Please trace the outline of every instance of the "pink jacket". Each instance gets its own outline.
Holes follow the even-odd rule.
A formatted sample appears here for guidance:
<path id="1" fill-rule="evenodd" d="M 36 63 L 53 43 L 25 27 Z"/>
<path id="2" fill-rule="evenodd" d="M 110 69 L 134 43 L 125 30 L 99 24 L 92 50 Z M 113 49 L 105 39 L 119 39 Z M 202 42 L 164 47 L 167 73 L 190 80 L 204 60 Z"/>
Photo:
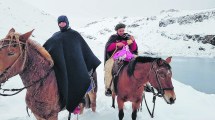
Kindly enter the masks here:
<path id="1" fill-rule="evenodd" d="M 119 41 L 112 43 L 108 46 L 107 50 L 108 52 L 112 51 L 116 49 L 116 43 L 121 42 L 126 46 L 127 45 L 127 41 L 125 41 L 119 40 Z M 132 52 L 137 49 L 137 45 L 135 41 L 135 39 L 131 45 L 129 45 L 129 50 Z M 117 50 L 120 50 L 124 47 L 122 47 Z"/>

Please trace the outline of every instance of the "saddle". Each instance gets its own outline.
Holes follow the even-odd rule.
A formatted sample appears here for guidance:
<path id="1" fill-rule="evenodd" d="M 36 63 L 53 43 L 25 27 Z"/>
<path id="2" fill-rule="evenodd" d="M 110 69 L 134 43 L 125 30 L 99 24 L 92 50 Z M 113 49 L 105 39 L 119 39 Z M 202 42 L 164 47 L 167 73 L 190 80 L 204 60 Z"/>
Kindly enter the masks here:
<path id="1" fill-rule="evenodd" d="M 120 60 L 115 60 L 114 63 L 112 70 L 112 77 L 113 75 L 112 81 L 114 84 L 114 90 L 117 95 L 117 86 L 118 82 L 119 74 L 121 71 L 122 69 L 123 71 L 123 69 L 129 62 L 128 61 Z"/>

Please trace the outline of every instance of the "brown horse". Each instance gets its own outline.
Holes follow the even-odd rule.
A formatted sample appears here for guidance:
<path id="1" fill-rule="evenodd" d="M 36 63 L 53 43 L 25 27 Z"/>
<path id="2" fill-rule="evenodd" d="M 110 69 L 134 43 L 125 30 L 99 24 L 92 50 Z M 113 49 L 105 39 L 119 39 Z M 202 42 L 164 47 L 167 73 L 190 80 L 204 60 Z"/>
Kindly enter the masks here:
<path id="1" fill-rule="evenodd" d="M 12 28 L 6 37 L 0 41 L 0 90 L 1 88 L 1 83 L 5 82 L 10 78 L 18 74 L 19 74 L 27 91 L 26 96 L 26 103 L 28 108 L 31 109 L 37 120 L 58 120 L 58 114 L 61 110 L 60 106 L 58 89 L 54 70 L 53 69 L 53 62 L 51 57 L 47 51 L 40 45 L 34 41 L 28 38 L 32 35 L 33 30 L 24 34 L 20 34 L 16 33 L 14 29 Z M 96 72 L 93 76 L 95 81 L 96 86 L 93 91 L 89 92 L 88 95 L 90 99 L 92 111 L 95 111 L 96 107 L 96 101 L 97 83 Z"/>
<path id="2" fill-rule="evenodd" d="M 123 107 L 125 102 L 129 101 L 132 102 L 132 110 L 133 108 L 132 116 L 132 120 L 136 120 L 137 115 L 137 111 L 140 107 L 140 105 L 142 101 L 144 91 L 144 87 L 148 82 L 158 91 L 157 96 L 162 96 L 168 104 L 173 104 L 176 98 L 173 87 L 171 79 L 172 75 L 171 68 L 169 64 L 170 60 L 171 62 L 171 57 L 167 58 L 166 61 L 160 58 L 142 57 L 138 57 L 133 60 L 127 65 L 124 66 L 119 74 L 119 77 L 117 83 L 115 83 L 115 88 L 116 88 L 115 92 L 112 93 L 112 97 L 113 101 L 112 107 L 115 107 L 115 97 L 117 94 L 117 100 L 119 112 L 118 117 L 119 115 L 119 120 L 122 120 L 124 116 Z"/>

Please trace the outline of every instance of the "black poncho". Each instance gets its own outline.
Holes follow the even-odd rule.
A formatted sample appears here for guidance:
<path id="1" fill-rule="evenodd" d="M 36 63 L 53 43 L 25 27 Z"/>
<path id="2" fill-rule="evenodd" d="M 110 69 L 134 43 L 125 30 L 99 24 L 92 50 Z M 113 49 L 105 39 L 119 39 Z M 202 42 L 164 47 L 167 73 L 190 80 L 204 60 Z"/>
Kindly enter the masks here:
<path id="1" fill-rule="evenodd" d="M 45 49 L 50 53 L 54 62 L 54 70 L 56 75 L 60 97 L 61 107 L 62 108 L 66 106 L 66 109 L 71 112 L 75 111 L 74 110 L 78 105 L 84 96 L 90 84 L 90 78 L 88 72 L 89 71 L 93 69 L 94 70 L 98 67 L 101 62 L 100 61 L 93 53 L 85 41 L 79 33 L 71 29 L 66 30 L 68 31 L 62 32 L 58 32 L 56 33 L 49 39 L 47 41 L 44 45 Z"/>

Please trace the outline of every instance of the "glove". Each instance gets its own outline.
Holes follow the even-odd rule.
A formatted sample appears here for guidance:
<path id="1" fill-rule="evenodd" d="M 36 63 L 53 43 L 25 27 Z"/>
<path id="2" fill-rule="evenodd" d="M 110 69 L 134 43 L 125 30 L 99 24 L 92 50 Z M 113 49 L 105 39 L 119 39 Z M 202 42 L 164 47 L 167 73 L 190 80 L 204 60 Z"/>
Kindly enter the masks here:
<path id="1" fill-rule="evenodd" d="M 127 44 L 130 45 L 134 42 L 131 40 L 127 40 Z"/>

